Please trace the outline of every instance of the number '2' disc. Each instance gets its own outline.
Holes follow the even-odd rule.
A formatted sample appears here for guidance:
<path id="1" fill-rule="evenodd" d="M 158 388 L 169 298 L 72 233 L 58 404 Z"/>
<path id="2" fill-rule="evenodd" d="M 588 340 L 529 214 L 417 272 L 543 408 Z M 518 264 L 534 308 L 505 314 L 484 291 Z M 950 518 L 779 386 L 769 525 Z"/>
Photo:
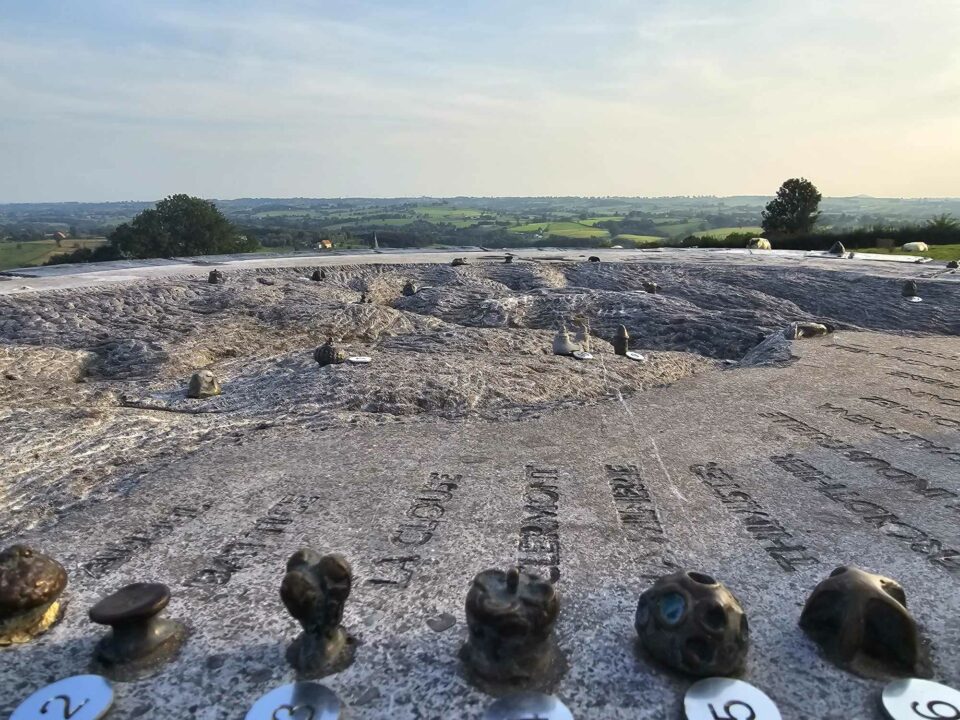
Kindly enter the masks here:
<path id="1" fill-rule="evenodd" d="M 903 679 L 889 683 L 882 692 L 881 700 L 885 711 L 892 720 L 960 720 L 960 691 L 938 683 L 921 679 Z"/>
<path id="2" fill-rule="evenodd" d="M 97 675 L 79 675 L 63 679 L 42 688 L 25 699 L 14 711 L 9 720 L 59 720 L 63 719 L 76 720 L 98 720 L 104 716 L 113 704 L 113 691 L 107 679 Z"/>
<path id="3" fill-rule="evenodd" d="M 707 678 L 693 684 L 688 690 L 684 699 L 684 709 L 687 720 L 782 720 L 781 715 L 773 701 L 759 689 L 741 680 L 725 678 Z"/>

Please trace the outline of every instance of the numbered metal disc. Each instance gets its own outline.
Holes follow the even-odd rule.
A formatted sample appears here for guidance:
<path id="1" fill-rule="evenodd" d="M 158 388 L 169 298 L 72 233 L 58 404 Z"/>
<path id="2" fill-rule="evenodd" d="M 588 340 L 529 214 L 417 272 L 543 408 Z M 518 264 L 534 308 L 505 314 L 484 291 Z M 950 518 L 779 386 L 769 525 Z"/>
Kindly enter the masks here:
<path id="1" fill-rule="evenodd" d="M 244 720 L 336 720 L 340 714 L 340 702 L 335 693 L 324 685 L 314 682 L 299 682 L 278 687 L 268 693 L 255 702 L 246 715 Z"/>
<path id="2" fill-rule="evenodd" d="M 104 716 L 113 704 L 114 694 L 111 686 L 105 678 L 97 675 L 77 675 L 60 680 L 36 691 L 22 702 L 10 716 L 10 720 L 40 720 L 48 718 L 70 718 L 70 720 L 98 720 Z"/>
<path id="3" fill-rule="evenodd" d="M 911 296 L 903 298 L 908 302 L 917 303 L 918 303 L 923 301 L 921 297 L 917 296 Z"/>
<path id="4" fill-rule="evenodd" d="M 590 353 L 585 351 L 575 351 L 571 354 L 577 359 L 582 360 L 592 360 L 594 356 Z"/>
<path id="5" fill-rule="evenodd" d="M 347 358 L 348 362 L 355 364 L 366 364 L 371 362 L 371 358 L 367 356 L 351 356 Z"/>
<path id="6" fill-rule="evenodd" d="M 687 720 L 782 720 L 776 705 L 767 695 L 757 688 L 743 681 L 726 678 L 709 678 L 694 683 L 688 690 L 684 699 L 684 709 Z"/>
<path id="7" fill-rule="evenodd" d="M 643 362 L 646 360 L 645 356 L 639 353 L 632 351 L 626 351 L 625 356 L 630 359 L 636 361 Z"/>
<path id="8" fill-rule="evenodd" d="M 920 679 L 903 679 L 889 683 L 882 692 L 882 704 L 888 716 L 893 720 L 920 720 L 925 718 L 931 720 L 960 720 L 960 691 L 932 681 Z"/>
<path id="9" fill-rule="evenodd" d="M 536 692 L 524 692 L 502 698 L 490 705 L 482 717 L 482 720 L 573 720 L 573 716 L 569 709 L 556 697 Z"/>

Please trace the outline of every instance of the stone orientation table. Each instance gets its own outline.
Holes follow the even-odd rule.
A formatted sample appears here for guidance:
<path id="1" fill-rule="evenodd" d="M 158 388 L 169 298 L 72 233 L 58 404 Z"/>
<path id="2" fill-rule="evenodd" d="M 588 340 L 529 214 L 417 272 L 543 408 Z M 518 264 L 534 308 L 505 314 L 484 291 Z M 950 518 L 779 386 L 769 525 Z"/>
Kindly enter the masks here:
<path id="1" fill-rule="evenodd" d="M 359 641 L 352 666 L 321 681 L 339 694 L 349 718 L 476 718 L 494 700 L 465 681 L 457 653 L 465 638 L 464 599 L 475 572 L 517 564 L 554 579 L 562 602 L 556 635 L 569 667 L 555 691 L 578 718 L 681 718 L 683 693 L 692 681 L 656 666 L 637 652 L 634 613 L 639 595 L 657 577 L 681 566 L 719 578 L 738 596 L 750 620 L 752 644 L 743 678 L 769 694 L 786 718 L 883 718 L 878 699 L 884 680 L 860 678 L 831 664 L 797 625 L 804 602 L 815 585 L 839 565 L 854 564 L 901 582 L 930 656 L 934 679 L 957 687 L 960 675 L 960 339 L 840 332 L 824 338 L 797 341 L 792 365 L 709 372 L 661 389 L 507 423 L 468 421 L 320 431 L 266 429 L 231 445 L 213 445 L 146 476 L 108 499 L 65 514 L 56 525 L 17 538 L 57 558 L 70 573 L 65 620 L 33 643 L 0 652 L 0 716 L 36 688 L 63 677 L 85 673 L 103 629 L 89 622 L 86 611 L 99 599 L 130 582 L 165 582 L 174 594 L 165 613 L 188 624 L 190 635 L 177 658 L 146 679 L 116 684 L 112 718 L 240 718 L 264 692 L 296 679 L 283 654 L 300 629 L 280 603 L 278 590 L 287 557 L 301 546 L 345 555 L 355 574 L 343 624 Z M 608 355 L 593 362 L 625 361 Z"/>

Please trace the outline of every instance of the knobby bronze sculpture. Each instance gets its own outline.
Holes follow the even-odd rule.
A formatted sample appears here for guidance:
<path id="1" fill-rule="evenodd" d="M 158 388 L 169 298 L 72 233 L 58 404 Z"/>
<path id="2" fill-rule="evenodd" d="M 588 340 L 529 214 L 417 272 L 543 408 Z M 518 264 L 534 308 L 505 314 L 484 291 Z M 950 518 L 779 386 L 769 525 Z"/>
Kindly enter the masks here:
<path id="1" fill-rule="evenodd" d="M 923 673 L 919 634 L 915 621 L 907 609 L 905 591 L 895 580 L 854 567 L 837 568 L 813 590 L 802 612 L 800 625 L 809 636 L 822 647 L 829 659 L 841 666 L 862 674 L 883 673 L 913 675 Z"/>
<path id="2" fill-rule="evenodd" d="M 340 364 L 345 362 L 347 357 L 346 351 L 334 345 L 331 337 L 324 344 L 316 348 L 314 352 L 314 360 L 322 367 L 331 364 Z"/>
<path id="3" fill-rule="evenodd" d="M 339 554 L 322 555 L 310 549 L 301 549 L 290 557 L 280 589 L 281 598 L 288 612 L 301 624 L 303 631 L 288 648 L 287 660 L 304 676 L 317 677 L 340 671 L 352 662 L 354 642 L 341 624 L 346 601 L 350 593 L 352 582 L 352 569 L 347 560 Z"/>
<path id="4" fill-rule="evenodd" d="M 673 669 L 695 676 L 725 676 L 738 674 L 743 667 L 749 647 L 749 628 L 746 616 L 738 600 L 722 583 L 703 573 L 683 570 L 660 578 L 639 599 L 635 619 L 635 627 L 642 645 L 652 657 Z"/>
<path id="5" fill-rule="evenodd" d="M 45 554 L 23 545 L 13 545 L 0 552 L 0 646 L 25 643 L 50 629 L 62 617 L 63 607 L 60 598 L 67 584 L 67 574 L 62 565 Z"/>
<path id="6" fill-rule="evenodd" d="M 204 369 L 197 372 L 192 375 L 187 390 L 187 397 L 194 399 L 202 399 L 220 395 L 222 391 L 218 380 L 215 376 L 212 371 Z"/>
<path id="7" fill-rule="evenodd" d="M 549 682 L 560 671 L 562 662 L 553 637 L 553 628 L 559 612 L 559 599 L 552 584 L 536 575 L 515 568 L 505 571 L 493 569 L 484 571 L 475 576 L 467 596 L 465 607 L 469 636 L 461 651 L 461 657 L 471 672 L 480 680 L 496 684 L 530 687 Z"/>
<path id="8" fill-rule="evenodd" d="M 221 284 L 225 282 L 225 276 L 223 272 L 218 269 L 214 269 L 209 272 L 208 277 L 208 284 Z"/>
<path id="9" fill-rule="evenodd" d="M 629 348 L 629 343 L 630 337 L 625 326 L 624 325 L 620 325 L 614 338 L 613 345 L 615 354 L 625 356 Z"/>

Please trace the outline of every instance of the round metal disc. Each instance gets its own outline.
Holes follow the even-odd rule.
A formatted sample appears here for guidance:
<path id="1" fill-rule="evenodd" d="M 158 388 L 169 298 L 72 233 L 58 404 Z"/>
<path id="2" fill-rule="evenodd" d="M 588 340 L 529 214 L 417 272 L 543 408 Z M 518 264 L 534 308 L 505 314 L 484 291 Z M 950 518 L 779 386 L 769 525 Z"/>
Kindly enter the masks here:
<path id="1" fill-rule="evenodd" d="M 642 362 L 646 360 L 645 356 L 639 353 L 632 351 L 626 351 L 625 356 L 630 359 L 637 361 Z"/>
<path id="2" fill-rule="evenodd" d="M 351 356 L 347 358 L 348 362 L 355 364 L 366 364 L 371 362 L 371 358 L 367 356 Z"/>
<path id="3" fill-rule="evenodd" d="M 573 716 L 569 709 L 556 697 L 536 692 L 524 692 L 502 698 L 491 704 L 483 715 L 481 720 L 573 720 Z"/>
<path id="4" fill-rule="evenodd" d="M 776 705 L 767 695 L 757 688 L 744 681 L 726 678 L 709 678 L 694 683 L 688 690 L 684 699 L 684 709 L 687 720 L 782 720 Z"/>
<path id="5" fill-rule="evenodd" d="M 591 353 L 584 351 L 575 351 L 571 354 L 577 359 L 582 360 L 590 360 L 594 357 Z"/>
<path id="6" fill-rule="evenodd" d="M 881 699 L 885 711 L 892 720 L 919 720 L 924 717 L 933 720 L 960 720 L 960 691 L 932 681 L 920 679 L 902 679 L 890 683 L 883 689 Z"/>
<path id="7" fill-rule="evenodd" d="M 299 682 L 278 687 L 268 693 L 255 702 L 245 716 L 245 720 L 336 720 L 340 714 L 340 702 L 335 693 L 325 686 L 315 682 Z"/>
<path id="8" fill-rule="evenodd" d="M 105 678 L 97 675 L 79 675 L 63 679 L 42 688 L 25 699 L 12 713 L 9 720 L 39 720 L 43 718 L 70 718 L 70 720 L 97 720 L 103 718 L 112 705 L 114 696 L 111 686 Z"/>
<path id="9" fill-rule="evenodd" d="M 903 298 L 908 302 L 917 303 L 918 303 L 923 301 L 921 297 L 917 296 L 911 296 Z"/>

